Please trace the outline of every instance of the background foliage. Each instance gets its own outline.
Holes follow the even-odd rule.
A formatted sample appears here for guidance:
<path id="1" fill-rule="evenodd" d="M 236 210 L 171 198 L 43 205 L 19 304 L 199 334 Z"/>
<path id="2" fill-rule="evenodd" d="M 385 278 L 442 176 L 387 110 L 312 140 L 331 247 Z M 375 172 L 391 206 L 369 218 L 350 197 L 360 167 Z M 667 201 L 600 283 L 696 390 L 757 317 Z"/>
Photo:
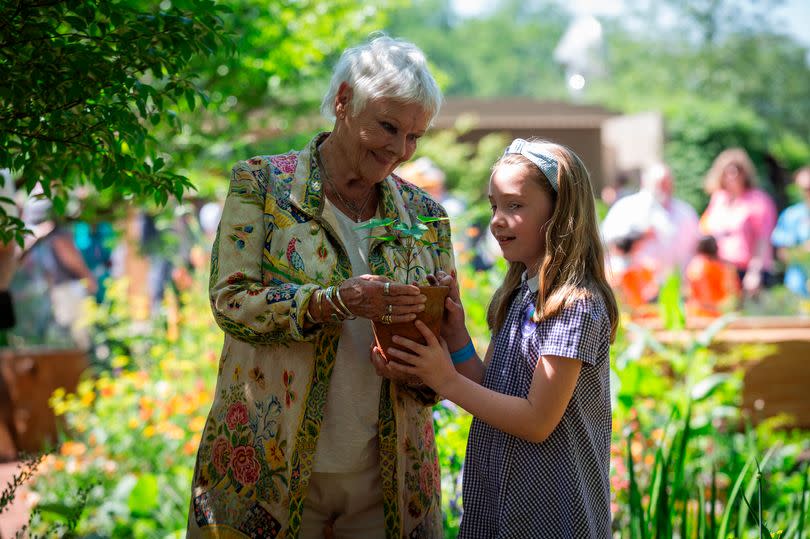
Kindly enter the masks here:
<path id="1" fill-rule="evenodd" d="M 740 345 L 721 355 L 710 345 L 713 335 L 725 324 L 724 319 L 693 339 L 665 345 L 648 332 L 624 320 L 611 357 L 614 424 L 611 457 L 611 492 L 615 535 L 622 538 L 645 537 L 751 538 L 776 536 L 799 537 L 809 528 L 807 507 L 810 502 L 806 457 L 810 444 L 805 432 L 785 430 L 781 417 L 750 426 L 750 417 L 741 409 L 742 377 L 746 365 L 767 351 L 761 346 Z M 213 395 L 222 338 L 206 305 L 206 268 L 198 268 L 180 296 L 168 295 L 163 315 L 146 321 L 133 319 L 124 281 L 111 286 L 106 302 L 91 314 L 101 342 L 110 346 L 110 356 L 85 377 L 75 394 L 56 393 L 51 401 L 55 411 L 64 418 L 66 427 L 59 447 L 42 462 L 33 484 L 37 503 L 31 529 L 35 534 L 69 526 L 78 537 L 184 537 L 195 453 Z M 433 409 L 442 476 L 442 500 L 446 537 L 455 537 L 460 519 L 462 474 L 470 416 L 446 400 Z M 489 339 L 484 320 L 486 304 L 503 273 L 502 265 L 488 272 L 475 272 L 462 263 L 459 274 L 469 326 L 478 350 L 486 350 Z M 661 309 L 679 309 L 677 299 Z"/>
<path id="2" fill-rule="evenodd" d="M 715 155 L 726 146 L 741 145 L 753 154 L 767 187 L 778 193 L 786 172 L 810 161 L 807 48 L 781 32 L 771 10 L 778 2 L 711 0 L 624 1 L 630 11 L 620 19 L 603 19 L 604 46 L 599 69 L 581 94 L 567 94 L 563 68 L 553 61 L 553 51 L 573 17 L 561 2 L 503 0 L 477 18 L 460 18 L 447 0 L 381 1 L 370 4 L 346 0 L 149 0 L 10 0 L 0 3 L 0 68 L 0 167 L 11 167 L 24 192 L 44 178 L 47 196 L 62 210 L 73 195 L 82 197 L 81 217 L 109 213 L 134 200 L 150 210 L 184 194 L 193 184 L 202 198 L 222 198 L 226 170 L 234 160 L 298 147 L 324 124 L 316 113 L 330 67 L 342 49 L 381 27 L 424 48 L 448 96 L 527 96 L 599 103 L 620 112 L 660 110 L 666 120 L 666 156 L 676 172 L 678 193 L 702 210 L 702 177 Z M 807 528 L 807 437 L 766 423 L 753 428 L 739 408 L 740 367 L 763 351 L 740 347 L 736 357 L 719 357 L 703 342 L 667 347 L 642 334 L 622 334 L 614 349 L 615 418 L 612 462 L 615 527 L 619 537 L 757 535 L 765 531 L 800 537 Z M 183 536 L 194 453 L 214 385 L 220 334 L 207 312 L 204 269 L 184 296 L 170 296 L 169 314 L 146 321 L 134 317 L 120 284 L 95 314 L 98 335 L 109 351 L 73 395 L 55 394 L 52 405 L 67 420 L 63 443 L 44 463 L 34 488 L 40 498 L 33 528 L 41 531 L 79 515 L 73 526 L 79 535 L 125 537 Z M 450 188 L 473 207 L 460 220 L 477 221 L 489 211 L 482 199 L 489 168 L 505 142 L 495 134 L 472 147 L 453 140 L 468 127 L 460 124 L 455 132 L 433 133 L 420 144 L 420 155 L 428 155 L 446 171 Z M 450 537 L 458 525 L 461 469 L 470 417 L 444 402 L 435 410 L 447 533 Z M 484 310 L 502 269 L 477 274 L 468 269 L 469 250 L 458 251 L 464 299 L 477 348 L 487 347 Z M 21 228 L 0 213 L 3 242 Z M 83 194 L 70 189 L 80 185 L 91 188 Z"/>

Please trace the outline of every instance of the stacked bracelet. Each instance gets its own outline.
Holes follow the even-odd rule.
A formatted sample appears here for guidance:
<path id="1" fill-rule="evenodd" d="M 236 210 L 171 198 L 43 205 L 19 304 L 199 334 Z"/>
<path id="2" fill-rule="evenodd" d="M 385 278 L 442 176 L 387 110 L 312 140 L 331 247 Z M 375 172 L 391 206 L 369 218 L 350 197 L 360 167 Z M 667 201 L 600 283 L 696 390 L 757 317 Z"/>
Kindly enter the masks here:
<path id="1" fill-rule="evenodd" d="M 324 295 L 329 304 L 332 306 L 333 311 L 331 317 L 334 322 L 340 322 L 344 319 L 340 315 L 342 313 L 333 300 L 332 297 L 334 286 L 330 286 L 325 289 Z"/>
<path id="2" fill-rule="evenodd" d="M 454 352 L 451 352 L 450 355 L 453 364 L 459 364 L 464 362 L 468 360 L 473 357 L 476 353 L 472 340 L 470 340 L 464 347 Z"/>
<path id="3" fill-rule="evenodd" d="M 332 320 L 337 323 L 349 319 L 354 319 L 357 317 L 347 309 L 340 296 L 337 287 L 330 285 L 322 295 L 326 297 L 326 299 L 332 307 L 333 311 L 331 315 Z"/>
<path id="4" fill-rule="evenodd" d="M 343 300 L 341 296 L 339 284 L 335 289 L 335 295 L 337 299 L 339 304 L 342 308 L 344 312 L 345 317 L 349 320 L 353 320 L 357 318 L 349 309 Z"/>

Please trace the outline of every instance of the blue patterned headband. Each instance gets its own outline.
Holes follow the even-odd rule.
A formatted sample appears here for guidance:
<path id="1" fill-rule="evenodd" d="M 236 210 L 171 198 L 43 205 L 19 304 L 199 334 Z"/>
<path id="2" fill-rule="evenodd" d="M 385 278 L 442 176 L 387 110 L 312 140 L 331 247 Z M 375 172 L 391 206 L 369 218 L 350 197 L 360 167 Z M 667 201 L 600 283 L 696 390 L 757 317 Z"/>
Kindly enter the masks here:
<path id="1" fill-rule="evenodd" d="M 542 143 L 531 142 L 518 138 L 513 141 L 505 151 L 503 155 L 512 154 L 519 154 L 527 158 L 538 167 L 548 180 L 555 192 L 559 192 L 558 175 L 558 164 L 556 158 L 545 150 Z"/>

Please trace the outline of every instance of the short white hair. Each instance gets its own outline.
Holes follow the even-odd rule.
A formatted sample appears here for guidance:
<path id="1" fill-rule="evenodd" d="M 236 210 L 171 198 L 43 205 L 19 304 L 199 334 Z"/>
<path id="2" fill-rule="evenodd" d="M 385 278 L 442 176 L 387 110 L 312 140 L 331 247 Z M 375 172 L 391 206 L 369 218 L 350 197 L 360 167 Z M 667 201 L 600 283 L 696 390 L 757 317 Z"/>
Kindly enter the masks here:
<path id="1" fill-rule="evenodd" d="M 352 88 L 353 94 L 351 106 L 353 116 L 363 110 L 370 99 L 390 98 L 421 105 L 429 114 L 431 124 L 438 113 L 442 100 L 441 91 L 429 70 L 424 53 L 415 45 L 409 42 L 384 35 L 376 34 L 368 42 L 345 50 L 334 69 L 329 88 L 321 104 L 321 113 L 329 121 L 335 121 L 335 99 L 341 84 L 345 82 Z"/>
<path id="2" fill-rule="evenodd" d="M 652 190 L 656 190 L 663 179 L 672 176 L 671 169 L 665 164 L 661 162 L 655 162 L 646 168 L 641 175 L 641 185 L 642 189 Z"/>

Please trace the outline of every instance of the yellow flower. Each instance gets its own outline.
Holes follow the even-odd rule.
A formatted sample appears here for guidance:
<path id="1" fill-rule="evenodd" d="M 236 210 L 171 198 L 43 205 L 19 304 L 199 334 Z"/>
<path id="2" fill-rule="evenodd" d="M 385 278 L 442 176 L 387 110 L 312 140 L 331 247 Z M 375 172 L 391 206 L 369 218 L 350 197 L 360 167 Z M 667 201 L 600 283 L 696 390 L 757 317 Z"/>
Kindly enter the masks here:
<path id="1" fill-rule="evenodd" d="M 156 430 L 154 426 L 152 425 L 148 425 L 144 428 L 143 433 L 145 437 L 150 438 L 154 436 Z"/>
<path id="2" fill-rule="evenodd" d="M 130 361 L 129 357 L 125 355 L 118 355 L 111 360 L 112 367 L 117 368 L 122 368 L 128 365 Z"/>
<path id="3" fill-rule="evenodd" d="M 202 432 L 205 425 L 206 419 L 204 416 L 199 415 L 192 418 L 189 424 L 189 429 L 190 427 L 191 432 L 196 433 Z"/>
<path id="4" fill-rule="evenodd" d="M 55 416 L 59 416 L 63 415 L 68 412 L 68 407 L 66 403 L 61 400 L 51 402 L 51 408 L 53 409 Z"/>
<path id="5" fill-rule="evenodd" d="M 128 420 L 127 425 L 129 429 L 134 429 L 138 427 L 140 423 L 138 421 L 135 417 L 132 417 Z"/>
<path id="6" fill-rule="evenodd" d="M 95 394 L 91 391 L 87 391 L 82 394 L 81 400 L 81 404 L 86 407 L 87 407 L 91 406 L 95 398 Z"/>
<path id="7" fill-rule="evenodd" d="M 272 439 L 264 442 L 265 455 L 272 469 L 273 468 L 277 468 L 283 466 L 285 462 L 285 458 L 283 452 L 274 439 Z"/>

